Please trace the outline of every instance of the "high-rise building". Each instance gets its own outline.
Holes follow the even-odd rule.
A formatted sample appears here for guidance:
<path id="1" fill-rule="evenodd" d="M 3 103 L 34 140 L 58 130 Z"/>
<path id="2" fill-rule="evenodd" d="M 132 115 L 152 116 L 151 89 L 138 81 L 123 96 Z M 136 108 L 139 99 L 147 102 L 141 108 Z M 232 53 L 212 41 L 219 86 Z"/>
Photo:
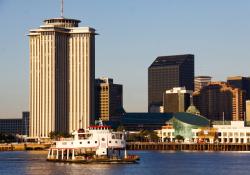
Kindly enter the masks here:
<path id="1" fill-rule="evenodd" d="M 235 76 L 233 77 L 228 77 L 227 79 L 227 83 L 231 86 L 235 88 L 239 88 L 239 89 L 247 91 L 246 92 L 246 99 L 250 100 L 250 77 Z"/>
<path id="2" fill-rule="evenodd" d="M 88 27 L 78 27 L 79 22 L 81 21 L 74 19 L 60 18 L 48 19 L 44 21 L 44 24 L 37 29 L 30 30 L 29 36 L 30 42 L 30 137 L 48 137 L 51 131 L 60 132 L 71 132 L 76 129 L 88 127 L 91 119 L 94 115 L 94 88 L 95 66 L 95 29 Z"/>
<path id="3" fill-rule="evenodd" d="M 109 121 L 111 117 L 124 113 L 123 106 L 123 86 L 119 84 L 115 84 L 113 83 L 113 79 L 107 78 L 100 78 L 95 80 L 95 90 L 96 102 L 95 100 L 96 106 L 96 118 L 99 119 L 99 118 L 103 120 L 104 121 Z"/>
<path id="4" fill-rule="evenodd" d="M 195 82 L 194 80 L 195 86 L 195 91 L 198 91 L 203 88 L 203 87 L 208 85 L 211 81 L 212 77 L 208 76 L 198 76 L 196 77 L 195 78 Z"/>
<path id="5" fill-rule="evenodd" d="M 164 111 L 165 113 L 180 112 L 185 112 L 190 105 L 190 97 L 194 91 L 188 90 L 187 91 L 185 87 L 177 87 L 170 90 L 167 90 L 164 94 L 163 105 L 164 103 Z"/>
<path id="6" fill-rule="evenodd" d="M 24 135 L 28 136 L 29 134 L 29 125 L 30 113 L 28 111 L 24 111 L 23 113 L 22 111 L 22 120 L 23 132 L 22 130 L 23 135 Z"/>
<path id="7" fill-rule="evenodd" d="M 163 104 L 163 95 L 166 90 L 169 90 L 175 87 L 184 87 L 188 90 L 194 90 L 194 55 L 188 54 L 187 55 L 183 55 L 163 56 L 157 57 L 153 63 L 152 63 L 148 69 L 148 109 L 150 113 L 150 108 L 153 106 L 162 106 Z"/>
<path id="8" fill-rule="evenodd" d="M 246 122 L 250 122 L 250 100 L 247 100 L 246 103 L 246 120 L 245 118 Z"/>
<path id="9" fill-rule="evenodd" d="M 209 119 L 214 120 L 243 120 L 244 118 L 245 104 L 245 98 L 246 96 L 245 91 L 243 91 L 238 88 L 234 88 L 223 82 L 211 82 L 206 86 L 201 89 L 200 90 L 193 93 L 193 97 L 195 106 L 198 108 L 201 114 Z"/>

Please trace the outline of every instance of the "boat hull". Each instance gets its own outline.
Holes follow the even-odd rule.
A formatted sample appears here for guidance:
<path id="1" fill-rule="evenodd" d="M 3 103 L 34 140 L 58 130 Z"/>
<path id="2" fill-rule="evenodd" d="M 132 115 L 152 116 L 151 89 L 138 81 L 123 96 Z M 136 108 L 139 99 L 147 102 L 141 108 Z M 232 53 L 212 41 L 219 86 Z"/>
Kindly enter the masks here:
<path id="1" fill-rule="evenodd" d="M 51 159 L 47 159 L 47 161 L 52 162 L 70 163 L 87 164 L 131 164 L 138 163 L 139 159 L 137 156 L 136 158 L 118 159 L 95 159 L 85 160 L 77 159 L 73 160 Z"/>

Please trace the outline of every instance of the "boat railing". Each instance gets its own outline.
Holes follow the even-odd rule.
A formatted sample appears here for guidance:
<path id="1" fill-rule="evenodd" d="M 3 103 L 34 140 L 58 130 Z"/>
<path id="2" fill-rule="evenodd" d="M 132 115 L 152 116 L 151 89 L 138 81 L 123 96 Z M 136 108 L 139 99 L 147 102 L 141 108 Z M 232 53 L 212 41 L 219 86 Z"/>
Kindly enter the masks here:
<path id="1" fill-rule="evenodd" d="M 60 138 L 56 141 L 73 141 L 75 139 L 71 138 Z"/>

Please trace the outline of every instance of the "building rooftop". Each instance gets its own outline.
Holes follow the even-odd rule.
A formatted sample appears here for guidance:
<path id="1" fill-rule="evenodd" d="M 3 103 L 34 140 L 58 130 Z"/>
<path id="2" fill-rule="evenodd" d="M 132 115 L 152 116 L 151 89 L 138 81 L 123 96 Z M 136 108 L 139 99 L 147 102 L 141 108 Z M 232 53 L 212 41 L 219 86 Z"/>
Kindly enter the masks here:
<path id="1" fill-rule="evenodd" d="M 197 76 L 194 78 L 199 79 L 212 79 L 212 77 L 210 76 Z"/>
<path id="2" fill-rule="evenodd" d="M 153 63 L 151 64 L 149 68 L 154 67 L 158 67 L 172 65 L 178 65 L 183 64 L 186 60 L 186 59 L 190 58 L 194 58 L 194 55 L 190 54 L 186 54 L 184 55 L 179 55 L 165 56 L 161 56 L 157 57 Z"/>
<path id="3" fill-rule="evenodd" d="M 179 112 L 177 113 L 127 113 L 121 116 L 121 117 L 120 121 L 113 121 L 106 122 L 104 123 L 113 127 L 113 128 L 117 128 L 119 126 L 125 126 L 125 128 L 140 129 L 140 128 L 149 129 L 159 129 L 169 121 L 174 118 L 187 124 L 199 126 L 205 127 L 203 126 L 209 126 L 210 124 L 209 120 L 199 115 L 196 115 L 183 112 Z"/>
<path id="4" fill-rule="evenodd" d="M 78 27 L 78 25 L 81 21 L 76 19 L 72 19 L 66 18 L 60 17 L 62 18 L 53 18 L 44 20 L 44 24 L 47 25 L 51 25 L 59 27 Z"/>
<path id="5" fill-rule="evenodd" d="M 210 123 L 208 119 L 202 116 L 189 113 L 183 112 L 177 112 L 179 113 L 174 113 L 174 116 L 173 117 L 183 122 L 191 125 L 202 126 L 209 126 Z"/>

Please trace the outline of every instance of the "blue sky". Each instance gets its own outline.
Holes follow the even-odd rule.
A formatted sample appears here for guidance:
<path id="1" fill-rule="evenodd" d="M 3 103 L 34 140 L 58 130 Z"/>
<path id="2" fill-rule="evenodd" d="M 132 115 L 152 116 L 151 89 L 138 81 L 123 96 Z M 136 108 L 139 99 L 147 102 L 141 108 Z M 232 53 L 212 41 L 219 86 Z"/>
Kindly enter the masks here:
<path id="1" fill-rule="evenodd" d="M 124 107 L 128 112 L 147 111 L 147 69 L 156 57 L 161 55 L 182 54 L 190 53 L 195 55 L 195 75 L 210 75 L 216 80 L 225 80 L 227 76 L 239 75 L 250 76 L 250 1 L 246 0 L 237 1 L 233 0 L 212 0 L 208 1 L 194 0 L 109 0 L 102 1 L 97 0 L 64 0 L 64 16 L 82 20 L 81 26 L 90 26 L 95 28 L 99 34 L 96 38 L 96 77 L 105 76 L 113 78 L 115 83 L 124 84 Z M 27 34 L 30 29 L 39 27 L 45 18 L 60 17 L 60 0 L 0 0 L 0 19 L 1 23 L 0 42 L 0 118 L 21 117 L 22 110 L 28 110 L 29 84 L 29 51 Z"/>

